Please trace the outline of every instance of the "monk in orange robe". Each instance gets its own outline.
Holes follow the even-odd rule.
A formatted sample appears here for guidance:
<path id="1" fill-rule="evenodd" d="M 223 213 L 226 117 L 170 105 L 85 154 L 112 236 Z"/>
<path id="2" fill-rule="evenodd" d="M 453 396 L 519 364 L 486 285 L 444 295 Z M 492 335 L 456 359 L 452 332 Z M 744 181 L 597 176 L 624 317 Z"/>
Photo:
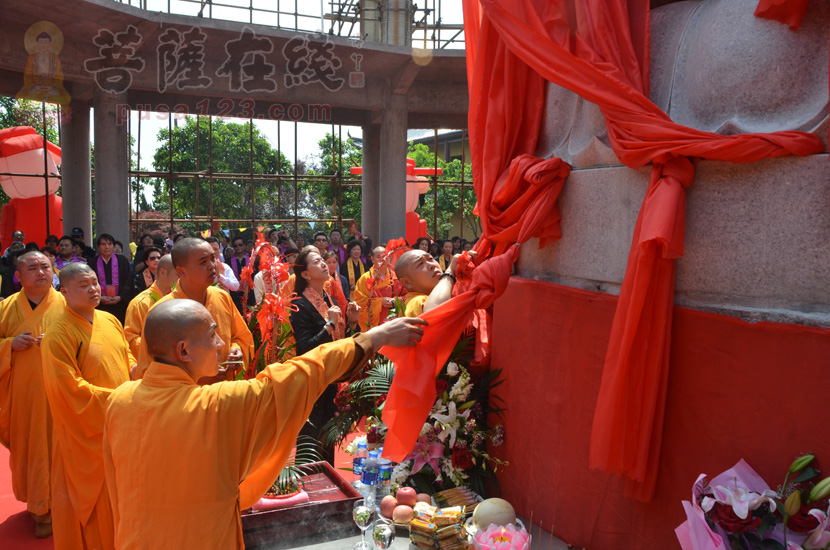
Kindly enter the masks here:
<path id="1" fill-rule="evenodd" d="M 40 539 L 52 534 L 50 478 L 51 458 L 52 421 L 44 386 L 40 347 L 41 338 L 47 326 L 51 326 L 63 312 L 65 305 L 63 297 L 52 288 L 52 267 L 47 257 L 39 252 L 30 252 L 17 257 L 16 272 L 22 288 L 8 299 L 0 302 L 0 443 L 9 448 L 13 493 L 18 500 L 27 503 L 27 509 L 35 520 L 35 535 Z"/>
<path id="2" fill-rule="evenodd" d="M 178 241 L 171 251 L 172 262 L 179 277 L 176 287 L 171 293 L 161 298 L 151 308 L 170 300 L 183 299 L 195 300 L 206 307 L 218 325 L 217 332 L 223 341 L 223 362 L 229 362 L 229 366 L 223 368 L 223 373 L 227 372 L 227 378 L 231 379 L 250 361 L 253 351 L 253 337 L 245 321 L 234 304 L 229 294 L 212 285 L 216 280 L 216 268 L 213 249 L 205 240 L 194 238 L 186 238 Z M 152 361 L 143 334 L 141 338 L 136 378 L 141 378 Z"/>
<path id="3" fill-rule="evenodd" d="M 157 269 L 156 279 L 151 286 L 140 293 L 132 300 L 128 306 L 125 318 L 124 330 L 130 350 L 134 357 L 138 357 L 141 339 L 141 333 L 146 316 L 151 306 L 163 297 L 170 293 L 174 284 L 178 281 L 178 275 L 173 266 L 170 254 L 161 256 Z"/>
<path id="4" fill-rule="evenodd" d="M 255 379 L 198 385 L 199 380 L 216 376 L 225 357 L 224 344 L 217 330 L 217 324 L 204 307 L 189 299 L 163 302 L 151 309 L 145 323 L 146 342 L 153 361 L 141 380 L 126 384 L 114 392 L 107 409 L 104 442 L 105 467 L 116 524 L 116 546 L 121 550 L 140 548 L 244 548 L 240 512 L 254 504 L 276 480 L 316 399 L 330 383 L 350 377 L 379 347 L 414 345 L 420 340 L 425 322 L 419 319 L 399 319 L 364 334 L 323 345 L 286 363 L 267 366 Z"/>
<path id="5" fill-rule="evenodd" d="M 396 280 L 394 274 L 383 258 L 385 247 L 376 247 L 372 252 L 373 265 L 371 269 L 362 275 L 355 285 L 355 289 L 351 298 L 360 308 L 360 314 L 358 323 L 362 331 L 381 324 L 386 320 L 390 310 L 394 307 L 395 298 L 405 296 L 405 290 Z"/>
<path id="6" fill-rule="evenodd" d="M 41 348 L 45 388 L 53 418 L 52 511 L 55 550 L 100 549 L 114 549 L 114 522 L 103 470 L 103 442 L 104 416 L 107 400 L 113 389 L 129 380 L 130 365 L 133 361 L 120 323 L 113 315 L 96 309 L 100 301 L 101 292 L 96 273 L 85 263 L 73 263 L 64 267 L 60 274 L 61 292 L 66 302 L 65 311 L 48 329 L 42 340 Z"/>
<path id="7" fill-rule="evenodd" d="M 410 317 L 418 317 L 424 312 L 434 308 L 450 299 L 455 281 L 455 272 L 458 262 L 458 254 L 453 257 L 446 270 L 442 270 L 438 262 L 427 252 L 419 250 L 409 250 L 400 256 L 395 266 L 396 277 L 407 292 L 405 299 L 405 316 Z"/>

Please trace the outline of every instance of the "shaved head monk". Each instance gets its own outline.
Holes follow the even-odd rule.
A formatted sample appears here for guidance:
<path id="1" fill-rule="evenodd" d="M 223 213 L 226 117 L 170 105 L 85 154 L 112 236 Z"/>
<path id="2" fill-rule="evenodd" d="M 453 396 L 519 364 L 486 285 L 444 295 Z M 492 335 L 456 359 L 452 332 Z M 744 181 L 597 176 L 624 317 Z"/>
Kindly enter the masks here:
<path id="1" fill-rule="evenodd" d="M 27 508 L 35 521 L 35 535 L 40 539 L 52 534 L 50 478 L 51 460 L 52 421 L 44 386 L 40 347 L 41 339 L 47 326 L 51 326 L 64 311 L 65 305 L 63 297 L 52 288 L 52 267 L 47 257 L 39 252 L 27 252 L 18 257 L 16 263 L 16 273 L 22 289 L 0 304 L 0 443 L 9 448 L 13 491 L 16 499 L 27 503 Z"/>
<path id="2" fill-rule="evenodd" d="M 227 370 L 227 378 L 232 379 L 235 374 L 249 362 L 253 351 L 253 337 L 245 321 L 237 309 L 228 293 L 213 286 L 216 279 L 216 266 L 213 249 L 210 244 L 204 240 L 195 238 L 184 238 L 176 242 L 171 252 L 172 261 L 179 278 L 176 288 L 169 294 L 159 299 L 151 309 L 164 302 L 179 299 L 191 299 L 205 306 L 217 323 L 217 333 L 223 342 L 222 352 L 224 356 L 221 362 L 242 362 L 223 369 L 222 374 Z M 146 347 L 146 336 L 141 336 L 137 377 L 141 377 L 152 361 Z"/>
<path id="3" fill-rule="evenodd" d="M 224 343 L 217 332 L 217 323 L 203 306 L 191 300 L 164 301 L 151 309 L 145 322 L 145 338 L 153 360 L 142 379 L 125 385 L 113 394 L 107 409 L 104 442 L 105 467 L 116 524 L 116 546 L 122 550 L 138 548 L 243 548 L 240 511 L 253 505 L 277 479 L 313 406 L 324 389 L 334 381 L 349 379 L 380 347 L 412 345 L 421 340 L 423 319 L 397 319 L 364 334 L 322 345 L 283 364 L 270 365 L 252 380 L 222 382 L 201 387 L 197 381 L 217 374 L 224 356 Z"/>
<path id="4" fill-rule="evenodd" d="M 355 284 L 355 289 L 352 298 L 360 308 L 358 324 L 363 331 L 383 323 L 388 316 L 389 312 L 393 307 L 395 298 L 404 296 L 405 292 L 403 288 L 395 279 L 394 275 L 387 263 L 383 258 L 385 251 L 384 247 L 378 246 L 373 249 L 372 254 L 373 265 L 370 270 L 363 274 Z"/>
<path id="5" fill-rule="evenodd" d="M 163 297 L 170 293 L 174 284 L 178 281 L 178 275 L 173 265 L 172 257 L 168 254 L 160 257 L 157 268 L 156 279 L 151 286 L 140 293 L 132 300 L 128 306 L 125 320 L 124 329 L 130 350 L 134 356 L 138 358 L 144 320 L 151 306 Z M 156 251 L 150 254 L 158 254 Z"/>
<path id="6" fill-rule="evenodd" d="M 430 253 L 422 250 L 406 250 L 395 265 L 395 275 L 406 290 L 406 317 L 417 317 L 422 313 L 437 307 L 452 298 L 452 288 L 455 283 L 455 270 L 458 265 L 458 254 L 452 257 L 446 270 L 442 270 L 440 265 Z M 469 252 L 470 256 L 475 257 L 476 252 Z"/>
<path id="7" fill-rule="evenodd" d="M 114 537 L 112 512 L 103 472 L 102 442 L 106 402 L 113 389 L 129 380 L 130 366 L 133 362 L 120 322 L 112 315 L 97 309 L 101 296 L 97 275 L 86 263 L 72 263 L 65 266 L 60 273 L 61 292 L 66 302 L 65 310 L 46 331 L 41 346 L 45 388 L 53 419 L 52 516 L 55 549 L 114 548 Z"/>

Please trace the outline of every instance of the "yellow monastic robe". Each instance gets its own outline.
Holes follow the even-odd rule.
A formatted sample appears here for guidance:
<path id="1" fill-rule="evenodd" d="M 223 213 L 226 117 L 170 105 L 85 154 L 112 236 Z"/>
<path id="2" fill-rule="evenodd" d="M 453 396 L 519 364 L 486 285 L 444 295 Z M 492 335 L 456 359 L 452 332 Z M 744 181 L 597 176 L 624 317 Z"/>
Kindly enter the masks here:
<path id="1" fill-rule="evenodd" d="M 52 510 L 55 549 L 114 548 L 114 528 L 103 469 L 102 438 L 107 400 L 113 389 L 129 380 L 129 368 L 132 360 L 120 322 L 109 313 L 95 310 L 92 324 L 67 306 L 64 312 L 48 330 L 41 344 L 45 387 L 53 418 Z"/>
<path id="2" fill-rule="evenodd" d="M 10 450 L 10 465 L 12 476 L 12 485 L 15 498 L 26 503 L 28 511 L 37 516 L 44 516 L 51 509 L 50 483 L 51 467 L 52 421 L 44 385 L 40 346 L 34 345 L 23 351 L 12 351 L 12 341 L 17 335 L 30 331 L 33 337 L 38 337 L 61 316 L 65 308 L 65 302 L 61 294 L 50 288 L 36 309 L 32 310 L 24 289 L 0 303 L 0 442 Z"/>
<path id="3" fill-rule="evenodd" d="M 383 307 L 383 297 L 395 298 L 404 294 L 398 283 L 394 281 L 391 272 L 387 271 L 387 274 L 374 284 L 370 296 L 369 285 L 369 280 L 374 278 L 376 273 L 376 267 L 374 266 L 357 280 L 352 298 L 360 308 L 358 323 L 362 331 L 366 331 L 385 322 L 390 309 Z"/>
<path id="4" fill-rule="evenodd" d="M 163 296 L 155 281 L 151 286 L 140 293 L 132 300 L 128 306 L 125 318 L 124 331 L 130 350 L 134 357 L 138 357 L 144 321 L 150 308 L 156 302 Z"/>
<path id="5" fill-rule="evenodd" d="M 448 259 L 442 254 L 438 257 L 438 261 L 442 271 L 446 271 L 450 264 L 452 259 L 452 256 Z"/>
<path id="6" fill-rule="evenodd" d="M 428 295 L 416 292 L 410 292 L 406 294 L 405 301 L 405 317 L 419 317 L 423 312 L 424 305 L 428 297 Z"/>
<path id="7" fill-rule="evenodd" d="M 367 334 L 323 345 L 283 364 L 270 365 L 253 380 L 224 382 L 198 387 L 183 368 L 153 361 L 142 379 L 124 385 L 113 393 L 107 412 L 104 445 L 105 468 L 116 525 L 116 541 L 118 549 L 244 548 L 240 511 L 252 506 L 276 481 L 316 400 L 328 385 L 351 374 L 371 356 L 371 338 Z"/>
<path id="8" fill-rule="evenodd" d="M 217 333 L 224 342 L 222 356 L 227 357 L 233 347 L 241 349 L 243 353 L 243 360 L 246 366 L 250 360 L 253 352 L 253 337 L 246 323 L 234 304 L 229 293 L 218 288 L 212 286 L 207 288 L 207 296 L 204 304 L 217 324 Z M 152 360 L 148 353 L 142 326 L 141 340 L 139 344 L 139 350 L 137 378 L 143 377 Z M 160 303 L 174 299 L 192 299 L 186 294 L 180 284 L 174 290 L 157 301 L 150 309 Z"/>

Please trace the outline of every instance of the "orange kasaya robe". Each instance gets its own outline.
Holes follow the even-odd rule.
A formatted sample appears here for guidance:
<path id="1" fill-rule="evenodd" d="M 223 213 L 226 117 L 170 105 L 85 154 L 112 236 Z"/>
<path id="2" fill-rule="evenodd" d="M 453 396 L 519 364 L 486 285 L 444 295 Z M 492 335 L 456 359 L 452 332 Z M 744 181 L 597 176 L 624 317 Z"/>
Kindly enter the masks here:
<path id="1" fill-rule="evenodd" d="M 104 443 L 105 468 L 116 525 L 116 541 L 118 550 L 168 548 L 244 548 L 240 512 L 254 505 L 276 481 L 316 400 L 330 384 L 349 376 L 372 355 L 371 338 L 367 334 L 323 345 L 283 364 L 272 364 L 251 380 L 222 382 L 198 387 L 185 370 L 175 366 L 153 361 L 141 380 L 126 384 L 114 392 L 107 410 Z"/>
<path id="2" fill-rule="evenodd" d="M 138 357 L 144 321 L 150 308 L 163 296 L 155 281 L 151 286 L 138 294 L 131 301 L 128 306 L 125 317 L 124 330 L 125 334 L 130 350 L 134 357 Z"/>
<path id="3" fill-rule="evenodd" d="M 385 322 L 391 308 L 383 307 L 383 297 L 393 298 L 405 296 L 405 291 L 398 281 L 393 277 L 391 271 L 387 270 L 387 274 L 375 282 L 376 266 L 374 266 L 357 280 L 352 298 L 360 308 L 358 323 L 362 331 L 366 331 Z M 371 292 L 369 289 L 371 283 Z"/>
<path id="4" fill-rule="evenodd" d="M 425 294 L 412 291 L 406 294 L 405 299 L 405 317 L 418 317 L 422 314 L 425 303 L 429 296 Z"/>
<path id="5" fill-rule="evenodd" d="M 37 516 L 45 516 L 51 508 L 50 478 L 51 472 L 52 420 L 44 386 L 40 347 L 35 344 L 23 351 L 12 351 L 12 341 L 17 335 L 30 331 L 35 338 L 44 333 L 47 326 L 51 326 L 65 309 L 65 302 L 61 294 L 50 288 L 36 308 L 32 311 L 25 288 L 0 303 L 0 442 L 10 450 L 10 463 L 13 493 L 19 501 L 26 502 L 28 511 Z"/>
<path id="6" fill-rule="evenodd" d="M 120 322 L 109 313 L 95 310 L 92 324 L 67 306 L 64 312 L 48 330 L 41 344 L 45 388 L 53 418 L 52 515 L 55 550 L 90 548 L 114 548 L 114 525 L 103 470 L 102 440 L 107 399 L 114 389 L 129 379 L 129 367 L 133 361 Z"/>
<path id="7" fill-rule="evenodd" d="M 233 347 L 241 349 L 243 353 L 244 369 L 251 359 L 253 351 L 253 337 L 245 321 L 234 304 L 229 293 L 218 288 L 211 286 L 207 288 L 207 296 L 204 304 L 217 324 L 216 333 L 224 340 L 223 357 L 227 357 Z M 139 347 L 137 378 L 141 378 L 146 371 L 152 361 L 147 350 L 142 328 L 141 340 Z M 173 291 L 158 300 L 150 309 L 160 303 L 174 299 L 192 299 L 186 294 L 180 284 Z"/>

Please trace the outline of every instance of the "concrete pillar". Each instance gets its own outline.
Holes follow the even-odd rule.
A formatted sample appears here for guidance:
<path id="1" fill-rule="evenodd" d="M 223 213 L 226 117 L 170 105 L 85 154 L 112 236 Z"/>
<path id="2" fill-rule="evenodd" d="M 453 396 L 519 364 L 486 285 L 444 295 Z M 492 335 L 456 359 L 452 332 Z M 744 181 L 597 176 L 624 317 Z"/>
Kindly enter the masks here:
<path id="1" fill-rule="evenodd" d="M 63 234 L 68 235 L 75 226 L 83 229 L 89 245 L 92 237 L 92 212 L 90 156 L 90 105 L 83 103 L 70 103 L 71 117 L 61 126 L 61 166 L 62 184 Z"/>
<path id="2" fill-rule="evenodd" d="M 361 231 L 372 238 L 374 242 L 378 242 L 379 230 L 379 196 L 380 174 L 381 136 L 381 126 L 377 124 L 367 124 L 363 126 L 362 191 Z"/>
<path id="3" fill-rule="evenodd" d="M 125 94 L 112 94 L 96 88 L 94 95 L 95 191 L 96 234 L 109 233 L 126 245 L 130 242 L 129 219 L 129 166 L 127 124 L 125 114 L 127 99 Z"/>
<path id="4" fill-rule="evenodd" d="M 406 95 L 391 94 L 382 116 L 380 139 L 380 179 L 379 200 L 380 218 L 377 244 L 393 239 L 405 236 L 406 192 L 407 119 L 408 113 Z"/>

